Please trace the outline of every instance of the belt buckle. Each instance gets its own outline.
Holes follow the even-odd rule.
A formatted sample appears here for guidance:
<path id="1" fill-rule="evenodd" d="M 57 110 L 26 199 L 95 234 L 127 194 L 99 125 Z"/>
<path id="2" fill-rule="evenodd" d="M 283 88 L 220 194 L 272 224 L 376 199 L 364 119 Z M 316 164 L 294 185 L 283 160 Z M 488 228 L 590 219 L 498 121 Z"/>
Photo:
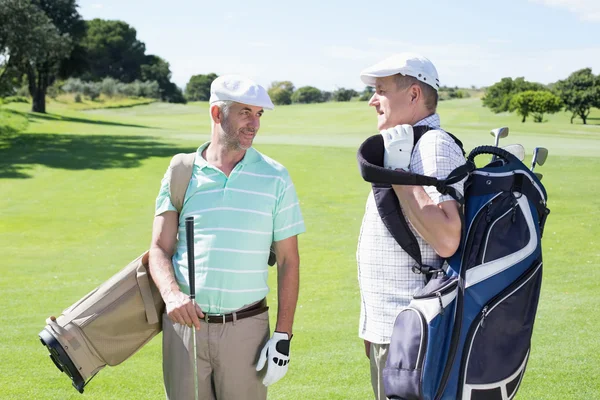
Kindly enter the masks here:
<path id="1" fill-rule="evenodd" d="M 226 315 L 224 314 L 218 314 L 210 315 L 210 317 L 208 313 L 205 313 L 205 315 L 204 319 L 206 323 L 211 323 L 213 320 L 210 319 L 212 318 L 216 319 L 218 317 L 222 317 L 222 323 L 225 324 L 226 322 Z"/>

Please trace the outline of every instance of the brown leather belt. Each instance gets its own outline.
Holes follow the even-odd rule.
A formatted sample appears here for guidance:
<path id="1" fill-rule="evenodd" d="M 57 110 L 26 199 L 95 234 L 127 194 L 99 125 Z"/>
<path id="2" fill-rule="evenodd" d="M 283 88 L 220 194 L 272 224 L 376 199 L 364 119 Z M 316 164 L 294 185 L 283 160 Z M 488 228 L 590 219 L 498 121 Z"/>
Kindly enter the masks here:
<path id="1" fill-rule="evenodd" d="M 250 317 L 258 315 L 267 311 L 268 307 L 265 299 L 254 305 L 236 312 L 231 313 L 227 314 L 209 314 L 205 313 L 204 321 L 208 323 L 222 323 L 233 322 L 235 314 L 235 320 L 239 320 Z"/>

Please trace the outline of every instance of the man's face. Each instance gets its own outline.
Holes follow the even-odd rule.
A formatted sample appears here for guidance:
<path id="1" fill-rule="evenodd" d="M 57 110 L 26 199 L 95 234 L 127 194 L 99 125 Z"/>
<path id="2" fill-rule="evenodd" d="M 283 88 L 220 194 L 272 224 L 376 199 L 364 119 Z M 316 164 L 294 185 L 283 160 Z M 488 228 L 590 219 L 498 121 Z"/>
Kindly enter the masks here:
<path id="1" fill-rule="evenodd" d="M 222 131 L 221 136 L 227 147 L 232 150 L 246 150 L 252 146 L 253 140 L 259 130 L 260 124 L 260 119 L 264 111 L 262 107 L 253 106 L 239 103 L 233 103 L 229 108 L 227 115 L 223 117 L 221 124 Z"/>
<path id="2" fill-rule="evenodd" d="M 378 130 L 388 129 L 400 124 L 407 124 L 411 123 L 412 114 L 415 113 L 411 104 L 410 87 L 405 89 L 398 89 L 394 75 L 382 78 L 377 78 L 375 92 L 369 101 L 369 105 L 374 107 L 378 115 Z"/>

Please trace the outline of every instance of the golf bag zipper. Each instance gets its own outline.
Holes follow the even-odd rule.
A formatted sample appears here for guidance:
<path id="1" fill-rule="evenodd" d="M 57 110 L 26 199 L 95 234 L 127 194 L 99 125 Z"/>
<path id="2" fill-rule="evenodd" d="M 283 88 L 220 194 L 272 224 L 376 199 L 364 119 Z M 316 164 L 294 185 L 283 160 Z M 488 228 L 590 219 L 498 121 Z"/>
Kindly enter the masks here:
<path id="1" fill-rule="evenodd" d="M 485 320 L 499 304 L 516 292 L 534 276 L 541 267 L 543 263 L 539 261 L 527 271 L 515 282 L 510 286 L 490 300 L 486 304 L 477 318 L 473 320 L 470 331 L 468 333 L 465 340 L 465 348 L 469 349 L 464 353 L 460 368 L 459 375 L 460 383 L 458 387 L 457 399 L 462 398 L 463 386 L 464 388 L 466 377 L 466 365 L 470 356 L 473 340 L 480 328 L 485 328 Z"/>
<path id="2" fill-rule="evenodd" d="M 473 232 L 472 228 L 477 226 L 485 214 L 487 217 L 487 212 L 483 212 L 494 200 L 503 193 L 498 193 L 490 199 L 478 210 L 470 225 L 466 236 L 467 240 L 463 250 L 459 275 L 455 318 L 454 323 L 454 327 L 450 344 L 448 357 L 437 392 L 434 398 L 436 400 L 440 400 L 443 394 L 453 366 L 458 344 L 460 336 L 463 312 L 462 307 L 464 295 L 464 290 L 466 270 L 465 266 L 466 260 L 466 255 L 470 254 L 469 249 L 471 248 L 473 239 Z"/>

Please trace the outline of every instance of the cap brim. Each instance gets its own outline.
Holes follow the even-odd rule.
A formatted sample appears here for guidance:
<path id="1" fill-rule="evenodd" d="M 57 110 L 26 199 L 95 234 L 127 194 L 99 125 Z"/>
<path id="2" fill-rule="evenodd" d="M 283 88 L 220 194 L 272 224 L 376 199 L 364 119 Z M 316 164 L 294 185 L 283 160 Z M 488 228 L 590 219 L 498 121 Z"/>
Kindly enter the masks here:
<path id="1" fill-rule="evenodd" d="M 231 101 L 239 103 L 253 106 L 260 107 L 267 110 L 274 110 L 274 105 L 271 101 L 267 102 L 261 102 L 247 101 L 247 99 L 243 101 L 239 99 L 223 95 L 217 96 L 213 94 L 209 100 L 209 104 L 211 104 L 220 101 Z"/>

